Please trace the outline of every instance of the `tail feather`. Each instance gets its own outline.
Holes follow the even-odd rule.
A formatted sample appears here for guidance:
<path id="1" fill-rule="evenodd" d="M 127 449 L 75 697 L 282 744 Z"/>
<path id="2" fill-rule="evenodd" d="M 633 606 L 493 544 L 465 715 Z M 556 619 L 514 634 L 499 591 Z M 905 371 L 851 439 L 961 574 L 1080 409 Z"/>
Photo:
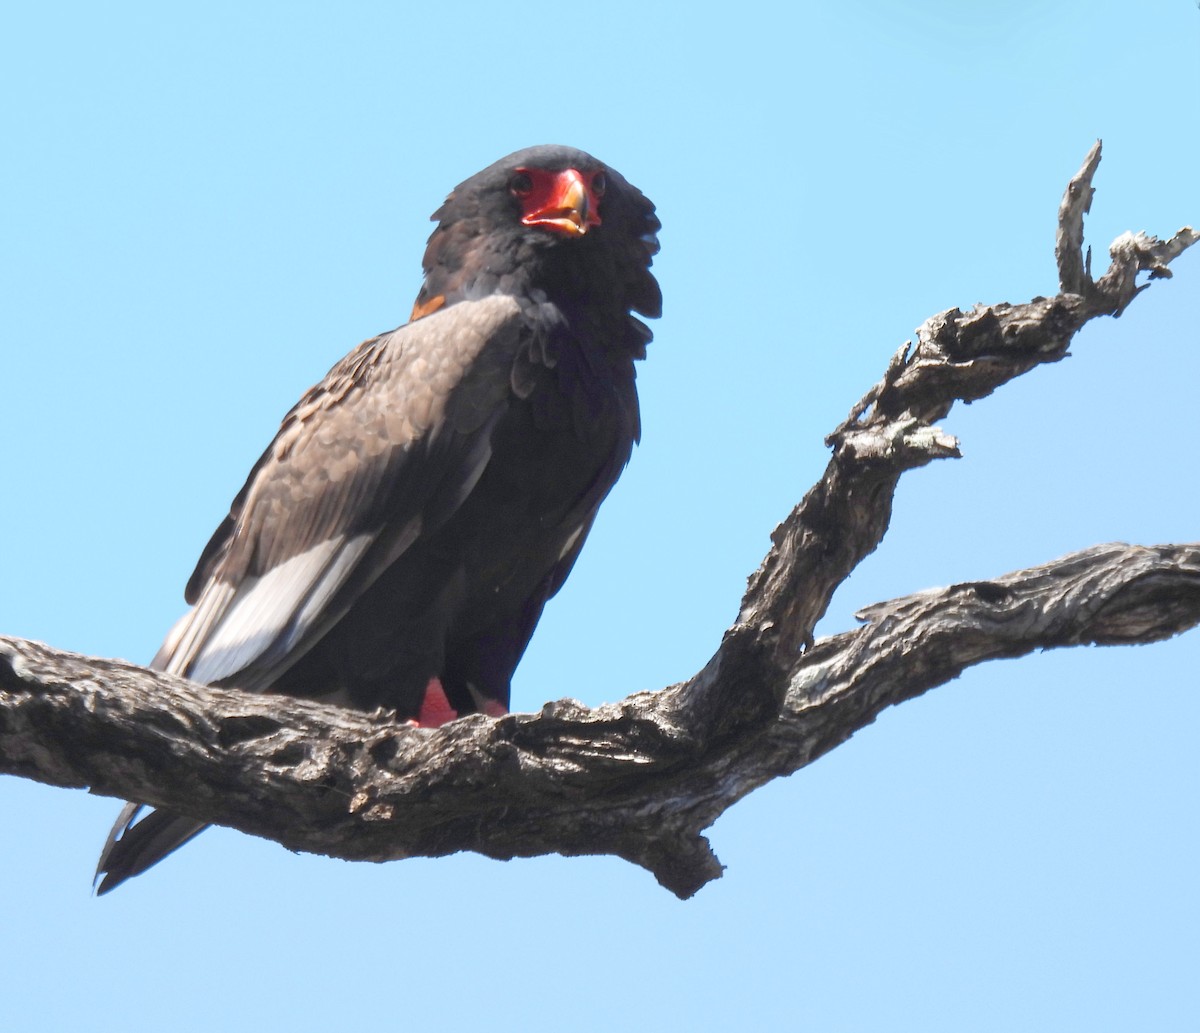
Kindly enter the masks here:
<path id="1" fill-rule="evenodd" d="M 111 830 L 100 857 L 95 877 L 102 880 L 96 890 L 98 896 L 107 893 L 128 879 L 143 872 L 202 832 L 206 825 L 194 819 L 167 811 L 152 810 L 140 821 L 134 823 L 142 804 L 128 803 L 122 810 Z"/>

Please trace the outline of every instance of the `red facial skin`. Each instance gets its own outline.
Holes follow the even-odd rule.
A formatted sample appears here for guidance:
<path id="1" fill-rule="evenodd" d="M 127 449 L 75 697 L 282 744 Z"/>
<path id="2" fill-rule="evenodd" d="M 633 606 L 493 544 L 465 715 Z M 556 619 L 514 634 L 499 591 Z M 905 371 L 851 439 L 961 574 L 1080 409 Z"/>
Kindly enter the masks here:
<path id="1" fill-rule="evenodd" d="M 606 177 L 603 170 L 585 174 L 573 168 L 557 171 L 523 167 L 515 170 L 510 185 L 511 192 L 522 204 L 522 224 L 544 228 L 568 236 L 581 236 L 600 223 L 599 206 L 606 184 Z"/>

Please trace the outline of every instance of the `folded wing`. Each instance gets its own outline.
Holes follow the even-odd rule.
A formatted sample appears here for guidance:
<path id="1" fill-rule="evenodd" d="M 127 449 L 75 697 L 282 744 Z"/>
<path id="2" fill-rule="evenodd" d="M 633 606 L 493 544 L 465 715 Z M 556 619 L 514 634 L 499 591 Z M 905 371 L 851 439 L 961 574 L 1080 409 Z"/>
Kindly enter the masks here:
<path id="1" fill-rule="evenodd" d="M 202 556 L 187 589 L 193 608 L 174 627 L 152 665 L 198 681 L 262 690 L 300 658 L 379 576 L 424 534 L 434 531 L 466 498 L 491 459 L 490 431 L 511 400 L 510 369 L 524 342 L 518 305 L 512 298 L 496 295 L 477 301 L 463 302 L 364 343 L 347 356 L 291 410 Z"/>

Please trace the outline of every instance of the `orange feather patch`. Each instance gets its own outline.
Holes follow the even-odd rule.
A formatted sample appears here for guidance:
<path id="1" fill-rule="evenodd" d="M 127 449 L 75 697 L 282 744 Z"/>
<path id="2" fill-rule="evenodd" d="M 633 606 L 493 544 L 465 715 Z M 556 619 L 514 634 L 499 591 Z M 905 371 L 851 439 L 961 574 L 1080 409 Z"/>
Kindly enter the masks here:
<path id="1" fill-rule="evenodd" d="M 412 310 L 409 321 L 412 322 L 431 314 L 437 311 L 443 307 L 445 303 L 445 296 L 440 294 L 424 300 L 419 297 Z"/>

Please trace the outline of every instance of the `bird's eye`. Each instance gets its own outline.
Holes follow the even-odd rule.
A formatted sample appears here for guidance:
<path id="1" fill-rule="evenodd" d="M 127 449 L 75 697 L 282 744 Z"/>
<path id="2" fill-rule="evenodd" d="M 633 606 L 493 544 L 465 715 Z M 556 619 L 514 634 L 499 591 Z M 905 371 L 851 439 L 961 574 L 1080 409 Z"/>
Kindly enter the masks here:
<path id="1" fill-rule="evenodd" d="M 604 171 L 599 171 L 594 176 L 591 184 L 593 192 L 597 198 L 604 196 L 607 186 L 607 177 Z"/>
<path id="2" fill-rule="evenodd" d="M 518 197 L 527 197 L 531 192 L 533 188 L 533 183 L 532 179 L 528 173 L 522 171 L 518 171 L 509 179 L 509 189 L 512 194 Z"/>

